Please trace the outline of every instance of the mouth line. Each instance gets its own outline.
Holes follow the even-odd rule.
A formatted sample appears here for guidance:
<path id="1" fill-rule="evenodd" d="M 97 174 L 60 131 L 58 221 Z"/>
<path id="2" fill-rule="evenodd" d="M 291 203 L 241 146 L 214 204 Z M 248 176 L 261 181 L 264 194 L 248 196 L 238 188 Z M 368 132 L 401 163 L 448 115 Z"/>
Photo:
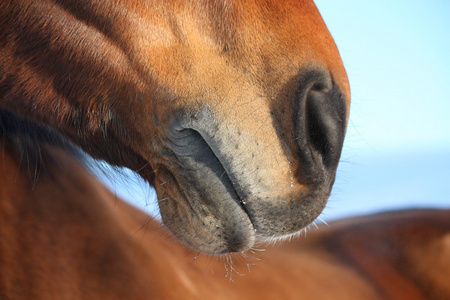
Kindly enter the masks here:
<path id="1" fill-rule="evenodd" d="M 193 132 L 197 133 L 202 140 L 205 144 L 212 155 L 216 158 L 220 168 L 223 174 L 219 177 L 221 181 L 225 186 L 229 185 L 232 189 L 233 193 L 230 193 L 231 198 L 233 198 L 239 205 L 245 213 L 249 219 L 254 229 L 254 223 L 251 215 L 247 209 L 245 205 L 246 203 L 245 199 L 247 199 L 243 195 L 242 189 L 236 181 L 233 181 L 232 177 L 226 163 L 223 158 L 223 156 L 217 148 L 218 147 L 214 147 L 214 142 L 207 138 L 199 132 L 197 130 L 191 129 Z"/>
<path id="2" fill-rule="evenodd" d="M 245 197 L 243 197 L 240 191 L 240 187 L 235 186 L 238 183 L 233 182 L 224 164 L 212 149 L 211 150 L 214 154 L 219 162 L 220 162 L 220 166 L 223 168 L 224 176 L 226 176 L 226 181 L 228 181 L 231 186 L 233 191 L 236 196 L 237 200 L 238 203 L 249 219 L 251 224 L 252 224 L 253 229 L 255 229 L 254 223 L 252 219 L 252 217 L 246 206 L 246 204 Z M 234 198 L 232 194 L 231 196 Z M 222 177 L 221 180 L 223 180 Z"/>

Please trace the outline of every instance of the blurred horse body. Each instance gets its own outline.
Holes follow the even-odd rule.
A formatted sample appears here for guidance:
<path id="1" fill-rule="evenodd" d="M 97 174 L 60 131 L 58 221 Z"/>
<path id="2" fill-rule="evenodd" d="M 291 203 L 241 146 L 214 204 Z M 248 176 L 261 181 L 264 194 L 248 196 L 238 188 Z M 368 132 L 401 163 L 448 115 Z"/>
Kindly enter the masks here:
<path id="1" fill-rule="evenodd" d="M 64 151 L 57 148 L 49 150 L 55 163 L 48 172 L 57 171 L 53 178 L 42 175 L 35 179 L 21 169 L 11 153 L 2 149 L 0 176 L 1 180 L 0 225 L 0 295 L 3 299 L 245 299 L 447 299 L 450 294 L 449 279 L 450 239 L 449 211 L 418 210 L 394 212 L 345 220 L 331 223 L 329 228 L 309 231 L 307 237 L 269 247 L 264 251 L 245 254 L 234 254 L 220 259 L 195 252 L 175 240 L 159 222 L 119 199 L 108 190 L 79 163 Z"/>

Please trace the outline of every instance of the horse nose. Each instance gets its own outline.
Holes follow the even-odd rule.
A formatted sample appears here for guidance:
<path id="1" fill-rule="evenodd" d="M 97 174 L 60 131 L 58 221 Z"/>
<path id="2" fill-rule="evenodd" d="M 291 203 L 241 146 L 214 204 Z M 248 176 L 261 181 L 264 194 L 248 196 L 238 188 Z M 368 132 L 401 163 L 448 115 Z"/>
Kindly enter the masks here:
<path id="1" fill-rule="evenodd" d="M 324 72 L 320 72 L 315 71 L 309 73 L 301 79 L 298 96 L 299 107 L 296 127 L 297 135 L 296 139 L 298 148 L 301 165 L 299 172 L 300 177 L 304 178 L 308 182 L 312 183 L 323 180 L 322 175 L 324 171 L 329 175 L 333 176 L 339 160 L 346 130 L 346 102 L 340 91 L 339 87 L 335 83 L 330 75 Z"/>

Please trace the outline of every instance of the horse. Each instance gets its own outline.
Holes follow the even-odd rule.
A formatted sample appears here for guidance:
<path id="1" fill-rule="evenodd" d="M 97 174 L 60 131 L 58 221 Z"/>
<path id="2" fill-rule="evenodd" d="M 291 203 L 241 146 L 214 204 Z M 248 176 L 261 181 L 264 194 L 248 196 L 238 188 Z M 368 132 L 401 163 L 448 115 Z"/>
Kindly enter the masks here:
<path id="1" fill-rule="evenodd" d="M 445 279 L 449 274 L 449 211 L 410 211 L 347 221 L 310 235 L 308 240 L 271 248 L 259 255 L 261 242 L 288 239 L 301 233 L 323 211 L 333 184 L 349 117 L 350 91 L 347 76 L 334 42 L 312 1 L 166 1 L 45 0 L 37 2 L 9 0 L 0 3 L 0 144 L 2 148 L 0 194 L 0 299 L 182 299 L 309 298 L 420 299 L 427 297 L 446 299 L 450 293 Z M 156 188 L 163 225 L 116 197 L 86 170 L 84 154 L 113 165 L 131 168 Z M 234 284 L 222 278 L 233 276 Z"/>
<path id="2" fill-rule="evenodd" d="M 248 3 L 243 1 L 107 1 L 48 1 L 39 2 L 3 1 L 1 18 L 2 72 L 1 88 L 2 108 L 26 119 L 53 129 L 91 156 L 135 171 L 157 189 L 162 220 L 175 236 L 194 249 L 213 255 L 250 250 L 259 240 L 277 239 L 295 234 L 312 222 L 324 208 L 333 183 L 346 129 L 350 101 L 348 80 L 337 49 L 319 13 L 311 1 L 256 1 Z"/>

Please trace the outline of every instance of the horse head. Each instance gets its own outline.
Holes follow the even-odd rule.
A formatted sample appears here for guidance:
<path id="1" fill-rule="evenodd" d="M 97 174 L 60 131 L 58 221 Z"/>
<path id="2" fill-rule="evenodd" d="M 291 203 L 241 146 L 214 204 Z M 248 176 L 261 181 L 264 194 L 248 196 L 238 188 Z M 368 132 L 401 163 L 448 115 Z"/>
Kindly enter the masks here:
<path id="1" fill-rule="evenodd" d="M 250 250 L 258 240 L 277 239 L 295 234 L 310 224 L 323 210 L 332 188 L 345 134 L 350 102 L 349 84 L 340 56 L 332 38 L 312 1 L 226 1 L 167 1 L 100 3 L 92 1 L 82 6 L 76 1 L 56 1 L 57 5 L 40 3 L 21 3 L 13 8 L 6 6 L 1 9 L 5 15 L 2 28 L 14 28 L 1 33 L 4 72 L 0 92 L 4 108 L 55 129 L 93 156 L 137 171 L 156 188 L 162 220 L 175 236 L 194 249 L 213 255 Z M 5 26 L 9 22 L 16 22 L 14 26 Z"/>

